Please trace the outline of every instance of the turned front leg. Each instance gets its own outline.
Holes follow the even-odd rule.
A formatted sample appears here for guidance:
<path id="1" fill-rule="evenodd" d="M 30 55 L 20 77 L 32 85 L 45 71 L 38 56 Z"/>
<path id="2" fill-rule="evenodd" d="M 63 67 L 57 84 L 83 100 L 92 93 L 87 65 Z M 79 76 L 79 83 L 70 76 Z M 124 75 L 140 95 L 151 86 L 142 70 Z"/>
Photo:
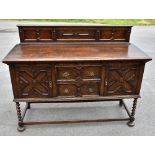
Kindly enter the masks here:
<path id="1" fill-rule="evenodd" d="M 18 119 L 18 126 L 17 130 L 21 132 L 25 130 L 25 128 L 23 124 L 23 119 L 21 113 L 20 105 L 19 102 L 16 102 L 16 107 Z"/>
<path id="2" fill-rule="evenodd" d="M 133 102 L 132 113 L 131 111 L 130 121 L 128 122 L 128 126 L 133 127 L 135 124 L 135 112 L 137 104 L 137 98 L 135 98 Z"/>

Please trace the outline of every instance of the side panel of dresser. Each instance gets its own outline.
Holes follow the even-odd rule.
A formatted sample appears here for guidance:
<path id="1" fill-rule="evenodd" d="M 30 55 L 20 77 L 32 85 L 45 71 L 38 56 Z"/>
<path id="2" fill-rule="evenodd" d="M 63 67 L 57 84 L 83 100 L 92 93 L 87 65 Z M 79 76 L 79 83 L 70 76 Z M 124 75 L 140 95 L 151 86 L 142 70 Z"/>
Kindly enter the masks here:
<path id="1" fill-rule="evenodd" d="M 134 61 L 132 62 L 124 61 L 120 62 L 110 62 L 88 63 L 59 63 L 53 64 L 55 63 L 47 64 L 18 64 L 10 65 L 10 71 L 13 89 L 15 99 L 16 98 L 49 98 L 56 97 L 63 98 L 68 97 L 72 98 L 79 97 L 88 97 L 97 98 L 103 96 L 110 96 L 133 95 L 139 95 L 145 63 L 141 62 L 143 61 L 138 62 Z"/>

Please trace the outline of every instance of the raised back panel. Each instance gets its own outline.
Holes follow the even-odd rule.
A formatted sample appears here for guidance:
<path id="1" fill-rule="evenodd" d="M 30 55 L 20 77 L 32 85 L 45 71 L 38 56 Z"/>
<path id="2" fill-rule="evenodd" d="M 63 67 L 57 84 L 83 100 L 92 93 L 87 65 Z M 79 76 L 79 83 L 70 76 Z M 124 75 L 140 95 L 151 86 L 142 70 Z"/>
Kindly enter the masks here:
<path id="1" fill-rule="evenodd" d="M 129 42 L 131 30 L 131 26 L 69 26 L 29 26 L 24 26 L 20 25 L 22 26 L 18 26 L 19 30 L 20 40 L 22 42 L 64 42 L 83 41 L 102 42 Z"/>

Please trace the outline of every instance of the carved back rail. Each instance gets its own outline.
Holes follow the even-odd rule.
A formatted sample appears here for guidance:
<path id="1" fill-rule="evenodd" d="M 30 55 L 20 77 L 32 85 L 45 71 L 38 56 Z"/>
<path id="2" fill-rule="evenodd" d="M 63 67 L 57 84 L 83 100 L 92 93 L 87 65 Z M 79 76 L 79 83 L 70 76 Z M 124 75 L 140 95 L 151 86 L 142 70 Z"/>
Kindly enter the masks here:
<path id="1" fill-rule="evenodd" d="M 19 27 L 18 25 L 20 40 L 21 43 L 36 42 L 69 42 L 80 41 L 89 42 L 87 41 L 94 42 L 129 42 L 131 30 L 131 26 L 70 26 L 72 25 L 66 26 L 24 26 L 20 25 Z"/>

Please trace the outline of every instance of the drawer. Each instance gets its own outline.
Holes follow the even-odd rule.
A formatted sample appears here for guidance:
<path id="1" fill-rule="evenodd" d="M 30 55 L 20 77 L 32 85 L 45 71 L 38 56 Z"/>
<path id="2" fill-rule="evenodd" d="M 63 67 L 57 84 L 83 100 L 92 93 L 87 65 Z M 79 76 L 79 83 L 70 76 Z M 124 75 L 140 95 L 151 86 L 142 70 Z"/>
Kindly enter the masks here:
<path id="1" fill-rule="evenodd" d="M 81 73 L 81 78 L 84 79 L 100 79 L 101 75 L 101 67 L 99 66 L 84 66 Z"/>
<path id="2" fill-rule="evenodd" d="M 76 69 L 77 68 L 71 67 L 57 67 L 56 74 L 56 79 L 59 80 L 71 80 L 76 79 L 78 75 Z"/>
<path id="3" fill-rule="evenodd" d="M 101 65 L 93 63 L 88 64 L 86 63 L 65 63 L 67 64 L 63 63 L 65 64 L 60 64 L 56 66 L 56 79 L 59 80 L 66 80 L 64 81 L 72 80 L 76 80 L 77 78 L 86 79 L 100 79 L 101 75 Z"/>
<path id="4" fill-rule="evenodd" d="M 100 82 L 96 81 L 92 82 L 84 82 L 83 86 L 82 84 L 81 92 L 82 96 L 89 96 L 94 95 L 92 96 L 96 95 L 98 96 L 99 94 L 100 96 Z"/>
<path id="5" fill-rule="evenodd" d="M 75 97 L 76 95 L 77 89 L 75 85 L 73 84 L 58 84 L 57 87 L 57 95 L 60 96 Z"/>
<path id="6" fill-rule="evenodd" d="M 100 95 L 100 82 L 98 81 L 92 81 L 94 82 L 90 81 L 92 82 L 86 81 L 88 82 L 84 82 L 81 86 L 77 86 L 76 84 L 64 83 L 66 84 L 57 84 L 57 96 L 59 96 L 64 97 L 62 96 L 69 97 L 78 97 L 96 95 Z"/>

